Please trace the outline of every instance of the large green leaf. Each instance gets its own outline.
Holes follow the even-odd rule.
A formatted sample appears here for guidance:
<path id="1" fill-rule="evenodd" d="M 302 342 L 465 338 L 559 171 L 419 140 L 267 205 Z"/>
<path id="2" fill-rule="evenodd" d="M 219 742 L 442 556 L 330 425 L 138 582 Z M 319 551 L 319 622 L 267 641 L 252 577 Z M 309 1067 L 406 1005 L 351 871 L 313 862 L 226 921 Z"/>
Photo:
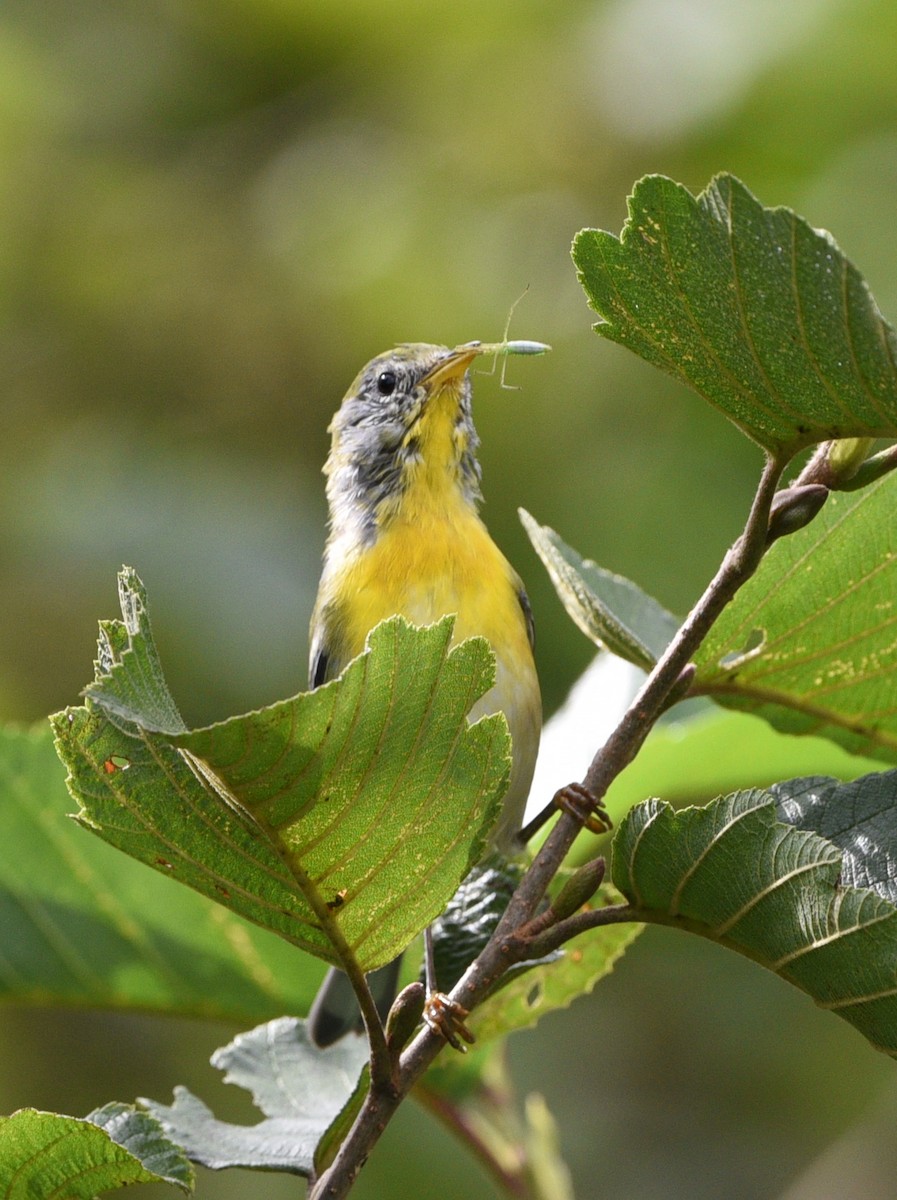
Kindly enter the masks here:
<path id="1" fill-rule="evenodd" d="M 83 1120 L 25 1108 L 8 1118 L 0 1118 L 0 1197 L 7 1200 L 93 1200 L 100 1193 L 129 1184 L 163 1182 L 177 1185 L 186 1192 L 193 1189 L 193 1172 L 182 1151 L 165 1136 L 157 1118 L 124 1105 L 108 1105 Z"/>
<path id="2" fill-rule="evenodd" d="M 725 704 L 759 714 L 784 732 L 817 734 L 831 738 L 852 752 L 897 762 L 897 563 L 894 514 L 897 509 L 897 476 L 890 475 L 856 493 L 834 493 L 810 526 L 774 543 L 754 575 L 720 617 L 695 656 L 698 669 L 695 687 Z"/>
<path id="3" fill-rule="evenodd" d="M 82 807 L 78 819 L 105 840 L 329 962 L 340 961 L 333 937 L 342 938 L 365 971 L 387 962 L 439 913 L 483 851 L 507 785 L 510 761 L 507 725 L 501 714 L 468 725 L 467 712 L 494 681 L 494 656 L 484 639 L 471 639 L 451 649 L 452 619 L 419 631 L 396 617 L 373 630 L 367 650 L 336 680 L 315 691 L 206 729 L 178 733 L 175 719 L 161 733 L 159 715 L 177 711 L 165 701 L 140 582 L 127 570 L 122 576 L 124 622 L 103 624 L 97 682 L 89 691 L 92 702 L 54 717 L 58 749 L 69 769 L 69 785 Z M 147 724 L 142 719 L 145 680 Z"/>
<path id="4" fill-rule="evenodd" d="M 350 1098 L 367 1059 L 367 1042 L 361 1036 L 349 1035 L 327 1049 L 320 1049 L 309 1040 L 303 1021 L 283 1017 L 241 1035 L 213 1055 L 211 1064 L 225 1073 L 225 1081 L 249 1090 L 266 1119 L 250 1127 L 217 1120 L 209 1108 L 185 1088 L 176 1088 L 174 1104 L 169 1107 L 150 1100 L 141 1101 L 192 1160 L 212 1169 L 235 1167 L 278 1170 L 309 1176 L 313 1168 L 315 1151 L 319 1141 Z"/>
<path id="5" fill-rule="evenodd" d="M 750 789 L 716 801 L 705 808 L 675 811 L 655 799 L 636 807 L 623 822 L 613 844 L 613 881 L 633 906 L 633 919 L 688 929 L 749 956 L 810 994 L 819 1006 L 832 1010 L 858 1028 L 876 1048 L 897 1057 L 897 986 L 893 975 L 897 952 L 897 908 L 874 891 L 844 885 L 841 850 L 810 831 L 778 821 L 775 802 L 768 793 Z"/>
<path id="6" fill-rule="evenodd" d="M 14 1002 L 125 1008 L 179 1013 L 251 1024 L 288 1011 L 307 1011 L 322 974 L 319 963 L 299 955 L 284 940 L 247 922 L 217 904 L 84 833 L 68 816 L 72 805 L 65 783 L 65 771 L 53 748 L 52 732 L 45 722 L 32 730 L 0 728 L 0 844 L 16 851 L 0 855 L 0 998 Z"/>
<path id="7" fill-rule="evenodd" d="M 789 454 L 806 445 L 831 438 L 897 435 L 897 337 L 880 313 L 865 282 L 828 233 L 814 229 L 787 208 L 764 208 L 736 178 L 721 174 L 697 198 L 667 177 L 648 176 L 637 183 L 629 200 L 629 215 L 620 238 L 604 231 L 585 229 L 575 239 L 573 253 L 580 279 L 592 306 L 603 319 L 595 329 L 690 385 L 766 449 Z"/>

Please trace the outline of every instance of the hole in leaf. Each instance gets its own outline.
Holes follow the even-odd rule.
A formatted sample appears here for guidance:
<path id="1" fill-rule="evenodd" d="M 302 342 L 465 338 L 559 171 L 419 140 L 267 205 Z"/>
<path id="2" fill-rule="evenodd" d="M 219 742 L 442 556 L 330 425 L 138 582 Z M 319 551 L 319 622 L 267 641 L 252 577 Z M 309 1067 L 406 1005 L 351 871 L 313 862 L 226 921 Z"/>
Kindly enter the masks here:
<path id="1" fill-rule="evenodd" d="M 536 983 L 530 990 L 526 997 L 526 1003 L 529 1008 L 535 1008 L 541 1002 L 543 994 L 543 988 L 541 983 Z"/>
<path id="2" fill-rule="evenodd" d="M 766 630 L 759 628 L 755 628 L 750 633 L 742 649 L 730 653 L 722 657 L 719 661 L 719 667 L 728 671 L 738 668 L 759 655 L 765 647 L 767 639 Z"/>
<path id="3" fill-rule="evenodd" d="M 130 761 L 126 758 L 117 755 L 113 755 L 103 762 L 103 769 L 106 774 L 112 774 L 118 771 L 127 770 L 130 766 Z"/>

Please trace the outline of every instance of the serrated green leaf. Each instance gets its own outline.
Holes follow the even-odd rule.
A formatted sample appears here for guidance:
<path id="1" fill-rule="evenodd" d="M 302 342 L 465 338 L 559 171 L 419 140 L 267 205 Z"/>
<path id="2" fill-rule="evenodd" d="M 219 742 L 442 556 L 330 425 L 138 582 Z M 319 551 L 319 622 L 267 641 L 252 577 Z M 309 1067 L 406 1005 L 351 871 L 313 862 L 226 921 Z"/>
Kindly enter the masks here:
<path id="1" fill-rule="evenodd" d="M 775 784 L 769 790 L 778 803 L 780 818 L 796 828 L 813 830 L 842 851 L 842 883 L 854 887 L 872 889 L 893 904 L 897 904 L 897 771 L 870 774 L 848 783 L 821 776 L 793 779 Z"/>
<path id="2" fill-rule="evenodd" d="M 702 808 L 676 811 L 655 799 L 636 807 L 621 825 L 613 845 L 613 881 L 633 907 L 633 919 L 679 927 L 699 934 L 753 958 L 809 994 L 820 1007 L 831 1010 L 858 1028 L 878 1050 L 897 1057 L 897 986 L 894 981 L 894 963 L 897 958 L 897 908 L 873 891 L 846 886 L 842 881 L 842 853 L 835 845 L 810 832 L 780 822 L 770 793 L 753 790 L 733 794 Z"/>
<path id="3" fill-rule="evenodd" d="M 249 1091 L 266 1119 L 253 1126 L 240 1126 L 217 1120 L 209 1108 L 182 1086 L 176 1089 L 174 1105 L 167 1106 L 148 1100 L 141 1101 L 194 1161 L 212 1169 L 232 1167 L 279 1170 L 307 1176 L 313 1171 L 315 1148 L 351 1096 L 368 1056 L 366 1039 L 351 1034 L 325 1050 L 311 1043 L 302 1021 L 284 1017 L 243 1034 L 213 1055 L 212 1065 L 225 1073 L 225 1080 Z"/>
<path id="4" fill-rule="evenodd" d="M 156 734 L 133 739 L 123 733 L 99 712 L 77 707 L 53 717 L 57 749 L 69 769 L 68 787 L 82 808 L 75 820 L 105 841 L 172 878 L 189 885 L 246 918 L 305 948 L 304 923 L 312 920 L 296 881 L 273 845 L 236 806 L 229 805 L 200 781 L 180 751 Z M 124 765 L 107 770 L 118 758 Z"/>
<path id="5" fill-rule="evenodd" d="M 499 813 L 509 774 L 509 736 L 503 715 L 490 716 L 469 726 L 466 713 L 494 682 L 494 657 L 485 639 L 471 639 L 451 648 L 452 618 L 420 631 L 396 617 L 373 630 L 366 651 L 336 680 L 315 691 L 206 729 L 172 735 L 141 729 L 139 671 L 130 667 L 132 648 L 111 645 L 117 666 L 91 694 L 96 707 L 70 710 L 53 718 L 58 748 L 70 771 L 69 786 L 83 807 L 78 819 L 104 839 L 329 962 L 340 961 L 331 934 L 335 925 L 365 971 L 389 961 L 439 913 L 482 852 Z M 158 708 L 156 674 L 152 672 L 148 698 L 152 724 Z M 140 736 L 131 736 L 120 728 L 122 713 Z M 141 626 L 142 647 L 149 645 L 149 632 Z"/>
<path id="6" fill-rule="evenodd" d="M 697 198 L 668 178 L 652 175 L 638 181 L 629 200 L 629 215 L 620 237 L 598 230 L 583 230 L 574 241 L 573 257 L 590 303 L 602 318 L 595 330 L 687 383 L 762 446 L 775 453 L 792 453 L 811 443 L 833 438 L 897 436 L 897 337 L 879 311 L 865 281 L 826 232 L 815 230 L 788 208 L 764 208 L 740 181 L 729 175 L 718 176 Z"/>
<path id="7" fill-rule="evenodd" d="M 165 680 L 160 658 L 151 631 L 146 592 L 134 569 L 126 566 L 119 572 L 118 587 L 123 621 L 101 622 L 95 681 L 84 690 L 84 694 L 103 707 L 108 717 L 129 733 L 135 733 L 134 725 L 145 731 L 173 734 L 184 732 L 186 728 Z"/>
<path id="8" fill-rule="evenodd" d="M 584 560 L 549 527 L 540 525 L 522 508 L 519 515 L 534 547 L 541 559 L 568 614 L 583 633 L 599 646 L 646 670 L 652 668 L 678 630 L 679 621 L 656 601 L 624 577 L 609 572 L 589 560 Z"/>
<path id="9" fill-rule="evenodd" d="M 468 727 L 465 715 L 494 682 L 494 660 L 485 639 L 472 639 L 450 649 L 453 623 L 450 618 L 420 631 L 396 617 L 375 628 L 369 639 L 370 651 L 329 685 L 264 711 L 265 726 L 254 716 L 240 717 L 177 740 L 208 764 L 230 792 L 282 846 L 290 862 L 298 864 L 321 894 L 336 901 L 340 928 L 366 970 L 387 962 L 440 913 L 474 864 L 481 858 L 507 786 L 510 759 L 507 726 L 503 716 L 487 717 Z"/>
<path id="10" fill-rule="evenodd" d="M 0 1121 L 0 1197 L 6 1200 L 92 1200 L 99 1193 L 133 1183 L 172 1183 L 189 1192 L 193 1185 L 193 1171 L 180 1149 L 166 1138 L 156 1118 L 119 1104 L 99 1110 L 85 1120 L 26 1108 Z"/>
<path id="11" fill-rule="evenodd" d="M 0 845 L 16 847 L 16 853 L 0 855 L 0 999 L 31 1004 L 58 1004 L 158 1011 L 251 1023 L 287 1011 L 307 1011 L 322 972 L 312 959 L 299 961 L 292 947 L 271 933 L 247 923 L 210 900 L 163 877 L 96 838 L 88 838 L 70 819 L 71 800 L 48 723 L 28 731 L 0 727 Z"/>
<path id="12" fill-rule="evenodd" d="M 889 475 L 857 493 L 834 493 L 811 525 L 772 545 L 757 571 L 719 618 L 695 656 L 697 672 L 694 688 L 726 705 L 756 713 L 784 732 L 827 736 L 852 752 L 897 762 L 897 556 L 894 551 L 893 516 L 897 502 L 897 476 Z"/>

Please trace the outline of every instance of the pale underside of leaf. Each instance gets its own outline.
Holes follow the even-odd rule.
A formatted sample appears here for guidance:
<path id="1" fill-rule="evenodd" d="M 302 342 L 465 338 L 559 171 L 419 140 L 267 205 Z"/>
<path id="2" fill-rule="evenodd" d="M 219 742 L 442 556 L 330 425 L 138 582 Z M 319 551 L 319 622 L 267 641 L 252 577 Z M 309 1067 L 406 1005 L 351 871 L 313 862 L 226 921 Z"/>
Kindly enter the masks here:
<path id="1" fill-rule="evenodd" d="M 533 545 L 543 562 L 562 602 L 572 620 L 593 642 L 645 670 L 652 668 L 678 629 L 679 621 L 658 603 L 630 581 L 582 558 L 549 527 L 540 525 L 522 508 L 520 517 Z"/>
<path id="2" fill-rule="evenodd" d="M 176 1088 L 174 1104 L 167 1106 L 148 1100 L 141 1101 L 183 1148 L 190 1159 L 215 1170 L 231 1167 L 280 1170 L 308 1176 L 312 1171 L 317 1144 L 353 1093 L 359 1076 L 367 1061 L 367 1043 L 363 1037 L 350 1035 L 324 1050 L 311 1043 L 303 1022 L 292 1018 L 281 1018 L 243 1034 L 214 1054 L 211 1065 L 225 1072 L 225 1081 L 249 1090 L 266 1119 L 250 1127 L 219 1121 L 208 1107 L 185 1088 Z"/>

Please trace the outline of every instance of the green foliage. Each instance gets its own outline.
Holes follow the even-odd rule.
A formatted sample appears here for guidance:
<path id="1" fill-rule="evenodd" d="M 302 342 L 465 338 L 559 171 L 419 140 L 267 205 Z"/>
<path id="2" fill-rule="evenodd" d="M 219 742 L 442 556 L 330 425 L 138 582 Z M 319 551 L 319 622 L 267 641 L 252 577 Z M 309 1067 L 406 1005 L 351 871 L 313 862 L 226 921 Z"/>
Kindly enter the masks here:
<path id="1" fill-rule="evenodd" d="M 696 199 L 682 186 L 662 176 L 648 176 L 637 183 L 629 202 L 629 217 L 619 239 L 604 231 L 584 230 L 575 239 L 573 252 L 581 283 L 601 318 L 595 330 L 686 382 L 766 449 L 787 456 L 817 441 L 858 436 L 889 437 L 897 435 L 897 335 L 881 315 L 864 280 L 827 233 L 815 230 L 788 208 L 764 208 L 734 176 L 720 175 Z"/>
<path id="2" fill-rule="evenodd" d="M 765 210 L 738 181 L 722 176 L 696 200 L 672 181 L 653 176 L 637 184 L 622 238 L 587 230 L 576 239 L 574 254 L 583 285 L 605 322 L 596 328 L 689 382 L 782 462 L 804 444 L 832 437 L 894 434 L 894 333 L 879 315 L 861 277 L 830 241 L 786 210 Z M 814 798 L 813 806 L 790 804 L 809 830 L 837 834 L 831 841 L 778 823 L 770 795 L 752 789 L 678 815 L 655 800 L 631 810 L 613 844 L 613 880 L 633 906 L 629 918 L 659 921 L 694 930 L 753 956 L 856 1024 L 877 1047 L 897 1054 L 897 1012 L 887 986 L 893 953 L 891 894 L 875 888 L 876 866 L 857 867 L 867 848 L 887 876 L 892 849 L 894 801 L 890 778 L 872 776 L 845 792 L 832 784 L 819 793 L 799 779 L 783 794 Z M 897 724 L 891 627 L 894 588 L 890 526 L 895 478 L 886 474 L 856 493 L 826 496 L 822 487 L 805 519 L 775 527 L 778 538 L 698 649 L 691 691 L 758 715 L 781 730 L 827 736 L 852 752 L 893 759 Z M 675 632 L 674 619 L 632 585 L 583 560 L 554 534 L 524 514 L 524 523 L 568 612 L 589 637 L 630 661 L 649 669 Z M 859 461 L 870 445 L 853 443 Z"/>
<path id="3" fill-rule="evenodd" d="M 897 989 L 894 985 L 893 964 L 897 948 L 897 907 L 874 891 L 846 886 L 842 880 L 842 852 L 837 846 L 807 829 L 798 829 L 779 820 L 771 795 L 753 789 L 723 798 L 704 808 L 674 812 L 670 806 L 651 800 L 631 811 L 614 841 L 613 880 L 633 906 L 635 918 L 690 930 L 751 957 L 810 994 L 819 1005 L 836 1013 L 859 1029 L 877 1049 L 897 1057 Z M 897 797 L 891 780 L 888 790 L 889 827 L 897 833 Z"/>
<path id="4" fill-rule="evenodd" d="M 30 1200 L 55 1200 L 62 1195 L 68 1200 L 92 1200 L 98 1193 L 129 1184 L 163 1182 L 177 1185 L 185 1192 L 193 1189 L 193 1171 L 180 1146 L 174 1144 L 164 1135 L 157 1119 L 126 1105 L 107 1105 L 82 1119 L 25 1109 L 8 1118 L 0 1118 L 0 1194 L 7 1200 L 21 1197 Z"/>
<path id="5" fill-rule="evenodd" d="M 368 650 L 326 687 L 207 729 L 179 733 L 150 634 L 143 589 L 127 569 L 120 578 L 125 623 L 105 622 L 102 629 L 97 683 L 88 689 L 91 703 L 53 718 L 59 751 L 69 769 L 69 787 L 82 806 L 78 820 L 105 840 L 323 959 L 338 963 L 347 946 L 365 971 L 383 964 L 400 952 L 442 909 L 482 851 L 508 782 L 509 740 L 503 716 L 492 716 L 467 726 L 467 712 L 494 680 L 494 659 L 486 642 L 476 638 L 450 650 L 452 620 L 417 631 L 397 617 L 372 632 Z"/>
<path id="6" fill-rule="evenodd" d="M 237 1166 L 280 1170 L 307 1176 L 313 1170 L 316 1147 L 351 1096 L 367 1059 L 367 1046 L 363 1037 L 351 1035 L 323 1051 L 309 1041 L 303 1022 L 284 1017 L 239 1036 L 212 1056 L 212 1065 L 225 1073 L 225 1081 L 248 1090 L 266 1119 L 253 1126 L 239 1126 L 217 1120 L 208 1108 L 185 1088 L 177 1088 L 172 1107 L 147 1100 L 141 1101 L 194 1161 L 213 1169 Z"/>
<path id="7" fill-rule="evenodd" d="M 897 761 L 897 644 L 889 635 L 897 590 L 897 559 L 893 554 L 890 518 L 897 494 L 897 476 L 890 473 L 858 492 L 834 493 L 810 525 L 774 542 L 759 567 L 722 614 L 694 657 L 698 672 L 691 693 L 708 695 L 721 704 L 760 716 L 785 733 L 811 734 L 832 739 L 851 753 Z M 593 620 L 591 636 L 630 661 L 639 661 L 633 643 L 603 631 L 629 627 L 647 628 L 652 615 L 660 629 L 662 610 L 633 586 L 606 589 L 601 569 L 583 561 L 551 532 L 542 529 L 538 536 L 553 564 L 564 561 L 563 574 L 553 565 L 552 577 L 565 606 L 607 614 Z M 638 627 L 634 613 L 647 613 Z"/>
<path id="8" fill-rule="evenodd" d="M 320 974 L 311 960 L 298 964 L 294 950 L 280 938 L 239 918 L 220 905 L 180 885 L 94 838 L 88 838 L 67 816 L 73 806 L 47 724 L 30 731 L 0 728 L 0 842 L 16 851 L 0 856 L 0 901 L 3 935 L 0 947 L 0 998 L 18 1003 L 67 1005 L 154 1011 L 249 1023 L 310 1005 Z"/>
<path id="9" fill-rule="evenodd" d="M 855 493 L 833 493 L 818 517 L 804 529 L 773 544 L 757 571 L 722 615 L 697 653 L 697 687 L 729 706 L 757 713 L 785 732 L 827 736 L 855 753 L 897 762 L 897 644 L 893 636 L 897 590 L 897 558 L 894 554 L 892 516 L 897 496 L 897 477 L 891 474 Z"/>
<path id="10" fill-rule="evenodd" d="M 123 620 L 102 622 L 97 671 L 85 705 L 56 715 L 53 726 L 82 824 L 103 840 L 200 893 L 189 902 L 206 917 L 214 900 L 241 920 L 327 961 L 370 970 L 390 960 L 435 918 L 439 981 L 448 988 L 486 947 L 472 1028 L 481 1045 L 464 1070 L 435 1073 L 426 1101 L 447 1113 L 460 1095 L 459 1129 L 487 1096 L 499 1040 L 592 989 L 647 922 L 693 931 L 768 967 L 858 1028 L 876 1048 L 897 1057 L 895 818 L 897 773 L 869 776 L 850 785 L 808 774 L 762 792 L 756 785 L 681 813 L 657 799 L 632 806 L 612 843 L 612 883 L 599 887 L 604 862 L 590 855 L 580 874 L 541 872 L 528 917 L 503 946 L 490 938 L 525 867 L 480 864 L 509 778 L 510 745 L 502 716 L 467 724 L 471 707 L 494 683 L 495 658 L 482 638 L 452 648 L 452 618 L 419 631 L 397 617 L 372 630 L 366 651 L 336 680 L 317 690 L 206 728 L 187 729 L 165 682 L 139 578 L 126 568 L 119 582 Z M 644 694 L 643 724 L 689 689 L 763 718 L 780 731 L 819 734 L 850 751 L 894 759 L 897 746 L 889 521 L 895 484 L 887 456 L 873 470 L 863 461 L 873 438 L 897 435 L 897 337 L 878 312 L 864 281 L 831 240 L 785 209 L 764 209 L 736 179 L 722 175 L 697 199 L 669 180 L 651 176 L 637 184 L 622 236 L 584 230 L 573 249 L 581 280 L 602 321 L 597 330 L 689 383 L 764 448 L 776 473 L 799 448 L 830 438 L 853 438 L 846 470 L 858 490 L 829 497 L 818 479 L 778 495 L 754 545 L 763 561 L 697 651 L 676 635 L 699 628 L 695 612 L 683 624 L 633 584 L 582 558 L 552 531 L 521 515 L 570 617 L 594 641 L 641 668 L 673 666 L 659 702 Z M 315 1176 L 330 1162 L 355 1115 L 380 1120 L 364 1100 L 368 1086 L 401 1098 L 416 1079 L 380 1038 L 366 1072 L 368 1045 L 354 1034 L 326 1051 L 311 1045 L 302 1022 L 286 1017 L 240 1036 L 212 1059 L 230 1080 L 251 1091 L 265 1119 L 251 1127 L 227 1124 L 183 1087 L 171 1107 L 144 1102 L 191 1159 L 212 1167 L 245 1166 Z M 99 888 L 69 922 L 43 920 L 52 891 L 26 890 L 12 870 L 4 877 L 16 926 L 54 944 L 46 981 L 50 993 L 66 994 L 66 971 L 85 976 L 69 993 L 85 998 L 115 994 L 113 972 L 89 980 L 89 958 L 68 951 L 89 917 L 110 940 L 130 941 L 126 960 L 148 959 L 153 918 L 127 921 L 131 892 L 116 909 Z M 244 980 L 266 943 L 249 941 L 229 964 Z M 487 1116 L 502 1152 L 513 1146 L 494 1098 Z M 763 783 L 754 737 L 737 769 Z M 616 802 L 623 807 L 671 780 L 657 774 Z M 36 983 L 14 965 L 4 972 L 12 994 Z M 502 974 L 501 956 L 533 946 L 533 955 Z M 109 1110 L 107 1123 L 132 1121 L 144 1136 L 143 1115 Z M 188 973 L 181 1005 L 188 1010 L 203 985 Z M 704 785 L 713 795 L 728 768 L 716 760 Z M 7 821 L 33 815 L 28 790 Z M 603 762 L 620 771 L 627 759 L 617 746 Z M 679 724 L 688 737 L 703 726 L 695 719 Z M 418 1017 L 419 988 L 408 1010 Z M 149 994 L 146 979 L 130 995 Z"/>
<path id="11" fill-rule="evenodd" d="M 513 320 L 558 348 L 538 383 L 511 362 L 512 394 L 475 379 L 474 411 L 483 437 L 487 524 L 525 579 L 536 614 L 540 674 L 549 714 L 587 658 L 510 514 L 522 502 L 585 554 L 637 581 L 682 615 L 732 536 L 754 472 L 755 448 L 694 399 L 621 348 L 587 336 L 564 249 L 577 220 L 618 232 L 632 179 L 654 163 L 696 191 L 720 165 L 732 165 L 764 202 L 795 201 L 813 225 L 827 225 L 867 276 L 885 315 L 897 317 L 897 240 L 892 236 L 897 138 L 896 6 L 888 3 L 700 6 L 621 4 L 320 4 L 241 0 L 218 4 L 50 4 L 8 4 L 2 23 L 4 183 L 0 188 L 6 353 L 0 554 L 0 697 L 5 718 L 32 720 L 71 701 L 85 680 L 85 649 L 112 562 L 137 561 L 151 587 L 160 646 L 180 709 L 192 726 L 290 695 L 304 686 L 304 640 L 323 532 L 320 469 L 329 415 L 359 361 L 399 338 L 499 337 L 509 304 L 528 280 L 533 287 Z M 889 1198 L 895 1174 L 889 1063 L 758 971 L 693 939 L 654 932 L 625 978 L 513 1046 L 514 1068 L 560 1100 L 577 1195 L 591 1196 L 608 1173 L 618 1194 L 710 1197 L 724 1190 Z M 715 707 L 701 719 L 664 725 L 612 789 L 615 816 L 651 794 L 691 802 L 756 782 L 852 769 L 848 754 L 831 741 L 780 734 L 756 717 Z M 39 1099 L 40 1081 L 58 1073 L 60 1094 L 101 1074 L 123 1023 L 97 1016 L 11 1012 L 3 1024 L 6 1108 Z M 296 980 L 319 963 L 75 828 L 67 831 L 119 894 L 119 870 L 147 887 L 147 910 L 132 919 L 162 922 L 161 892 L 201 902 L 224 924 L 223 956 L 237 934 L 265 938 L 285 955 L 270 1010 L 230 1014 L 246 1028 L 281 1011 L 304 1013 Z M 461 1154 L 452 1161 L 415 1115 L 362 1172 L 358 1196 L 426 1195 L 434 1176 L 446 1200 L 490 1192 Z M 169 1056 L 172 1082 L 202 1068 L 178 1044 L 179 1025 L 150 1019 L 137 1025 L 133 1071 Z M 34 864 L 43 835 L 24 821 L 0 862 L 0 876 Z M 428 87 L 384 86 L 384 65 L 409 43 Z M 272 1182 L 205 1175 L 203 1197 L 268 1190 Z M 48 866 L 30 886 L 50 892 L 66 864 L 48 848 Z M 58 1072 L 58 1034 L 76 1042 L 78 1070 Z M 213 951 L 211 916 L 194 954 L 196 975 Z M 3 950 L 21 943 L 3 905 Z M 599 739 L 581 732 L 576 772 Z M 227 1002 L 213 971 L 209 1009 Z M 89 952 L 91 929 L 77 930 L 77 948 Z"/>

